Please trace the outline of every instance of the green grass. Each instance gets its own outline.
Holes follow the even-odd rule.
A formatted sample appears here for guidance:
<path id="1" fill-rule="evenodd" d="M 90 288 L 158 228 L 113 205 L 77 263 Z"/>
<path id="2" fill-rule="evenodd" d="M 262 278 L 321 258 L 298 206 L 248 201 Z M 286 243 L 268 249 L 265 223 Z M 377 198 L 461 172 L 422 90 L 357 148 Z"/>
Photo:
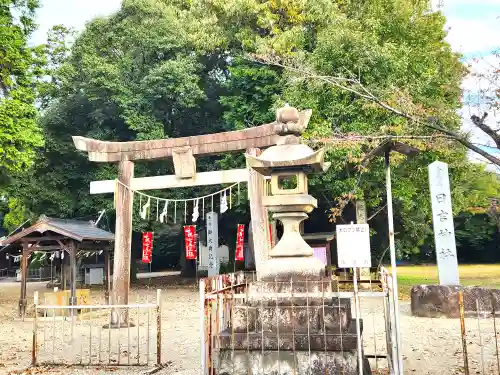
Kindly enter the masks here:
<path id="1" fill-rule="evenodd" d="M 431 266 L 401 266 L 397 267 L 399 291 L 401 299 L 409 299 L 411 286 L 421 284 L 438 284 L 438 275 L 437 266 L 433 265 Z M 493 288 L 500 288 L 500 264 L 492 264 L 490 265 L 459 265 L 460 281 L 462 285 L 471 286 L 481 286 Z"/>

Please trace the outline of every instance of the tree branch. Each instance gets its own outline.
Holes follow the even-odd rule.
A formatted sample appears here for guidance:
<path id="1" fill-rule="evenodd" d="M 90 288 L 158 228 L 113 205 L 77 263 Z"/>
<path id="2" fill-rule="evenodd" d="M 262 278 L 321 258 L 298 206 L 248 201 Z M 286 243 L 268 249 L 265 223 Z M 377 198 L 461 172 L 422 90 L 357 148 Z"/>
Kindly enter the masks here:
<path id="1" fill-rule="evenodd" d="M 374 218 L 377 215 L 383 210 L 387 207 L 387 204 L 386 204 L 380 208 L 372 215 L 367 219 L 367 222 Z"/>
<path id="2" fill-rule="evenodd" d="M 499 147 L 500 149 L 500 135 L 495 132 L 490 126 L 486 125 L 484 121 L 488 115 L 488 113 L 484 112 L 482 117 L 481 118 L 475 115 L 472 115 L 470 119 L 473 123 L 476 126 L 480 129 L 491 138 L 495 143 L 498 149 Z"/>
<path id="3" fill-rule="evenodd" d="M 279 67 L 296 73 L 300 75 L 304 78 L 319 80 L 330 84 L 345 91 L 353 93 L 362 98 L 370 101 L 390 112 L 398 116 L 449 136 L 454 139 L 467 148 L 475 152 L 494 164 L 500 167 L 500 159 L 496 157 L 476 146 L 467 139 L 458 133 L 440 126 L 436 118 L 430 118 L 423 120 L 419 119 L 401 110 L 395 108 L 384 102 L 364 86 L 358 79 L 341 77 L 324 76 L 308 72 L 303 69 L 290 66 L 284 64 L 280 61 L 275 61 L 265 56 L 250 55 L 246 60 L 266 65 Z"/>

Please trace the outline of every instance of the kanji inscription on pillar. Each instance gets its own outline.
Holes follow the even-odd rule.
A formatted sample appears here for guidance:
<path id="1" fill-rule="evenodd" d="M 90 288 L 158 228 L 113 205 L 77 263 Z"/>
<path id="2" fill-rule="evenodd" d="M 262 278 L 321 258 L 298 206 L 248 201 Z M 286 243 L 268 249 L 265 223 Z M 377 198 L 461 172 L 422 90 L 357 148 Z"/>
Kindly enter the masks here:
<path id="1" fill-rule="evenodd" d="M 459 284 L 459 277 L 455 238 L 454 229 L 452 207 L 448 169 L 448 164 L 436 161 L 428 166 L 433 219 L 433 223 L 436 253 L 438 269 L 439 281 L 440 285 L 455 285 Z"/>
<path id="2" fill-rule="evenodd" d="M 208 276 L 214 276 L 218 275 L 219 271 L 219 262 L 217 254 L 218 246 L 218 216 L 216 212 L 208 212 L 206 215 L 207 242 L 208 254 Z"/>

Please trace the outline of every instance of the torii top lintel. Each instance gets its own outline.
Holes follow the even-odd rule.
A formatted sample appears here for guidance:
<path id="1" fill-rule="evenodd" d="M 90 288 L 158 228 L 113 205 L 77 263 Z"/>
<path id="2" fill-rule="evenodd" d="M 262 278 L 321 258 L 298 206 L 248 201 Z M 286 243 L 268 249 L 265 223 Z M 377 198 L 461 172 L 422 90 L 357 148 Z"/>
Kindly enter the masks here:
<path id="1" fill-rule="evenodd" d="M 125 160 L 145 160 L 162 159 L 172 157 L 174 149 L 190 148 L 192 155 L 210 155 L 228 152 L 242 151 L 252 147 L 261 148 L 268 147 L 276 144 L 287 135 L 303 133 L 308 124 L 312 113 L 311 109 L 299 112 L 293 107 L 286 106 L 277 110 L 277 118 L 274 122 L 242 130 L 178 138 L 123 142 L 115 142 L 103 141 L 77 136 L 72 136 L 76 149 L 87 152 L 90 161 L 99 162 L 119 162 Z"/>

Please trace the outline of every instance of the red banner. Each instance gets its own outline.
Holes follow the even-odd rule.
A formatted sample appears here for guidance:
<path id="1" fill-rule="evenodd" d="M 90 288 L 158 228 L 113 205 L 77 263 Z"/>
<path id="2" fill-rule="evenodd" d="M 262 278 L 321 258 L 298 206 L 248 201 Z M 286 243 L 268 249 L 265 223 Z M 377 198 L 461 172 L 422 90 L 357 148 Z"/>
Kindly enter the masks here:
<path id="1" fill-rule="evenodd" d="M 151 263 L 152 256 L 153 238 L 153 233 L 151 232 L 143 232 L 142 237 L 142 262 L 145 263 Z"/>
<path id="2" fill-rule="evenodd" d="M 269 228 L 270 242 L 270 248 L 273 248 L 273 225 L 271 224 L 269 224 Z"/>
<path id="3" fill-rule="evenodd" d="M 190 225 L 188 226 L 184 226 L 185 244 L 185 251 L 186 259 L 190 260 L 194 260 L 197 259 L 196 242 L 196 226 L 194 225 Z"/>
<path id="4" fill-rule="evenodd" d="M 237 238 L 235 256 L 235 260 L 238 261 L 243 261 L 244 259 L 244 231 L 245 225 L 243 224 L 238 224 L 237 229 Z"/>

